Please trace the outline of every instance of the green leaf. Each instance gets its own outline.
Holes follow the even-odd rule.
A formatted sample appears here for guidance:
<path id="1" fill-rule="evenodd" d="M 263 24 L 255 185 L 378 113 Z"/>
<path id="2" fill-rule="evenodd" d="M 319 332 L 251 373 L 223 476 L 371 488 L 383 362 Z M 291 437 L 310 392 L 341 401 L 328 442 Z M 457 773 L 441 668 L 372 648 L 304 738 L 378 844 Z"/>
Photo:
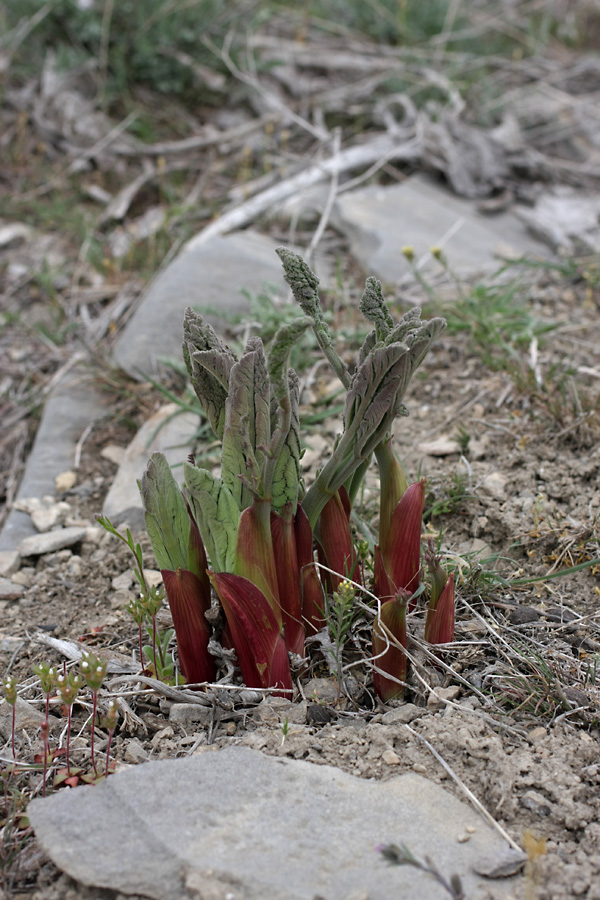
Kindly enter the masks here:
<path id="1" fill-rule="evenodd" d="M 250 506 L 254 497 L 260 491 L 266 450 L 270 441 L 270 415 L 271 409 L 269 383 L 262 341 L 258 338 L 251 338 L 243 356 L 231 369 L 223 439 L 221 479 L 235 499 L 240 509 Z"/>
<path id="2" fill-rule="evenodd" d="M 187 567 L 187 557 L 190 534 L 190 518 L 181 491 L 174 478 L 165 456 L 161 453 L 155 451 L 151 456 L 144 474 L 138 484 L 144 509 L 146 528 L 159 568 L 174 570 Z"/>
<path id="3" fill-rule="evenodd" d="M 279 513 L 287 502 L 292 502 L 295 515 L 301 481 L 301 452 L 299 406 L 299 380 L 295 372 L 291 369 L 287 372 L 288 388 L 289 414 L 282 406 L 277 406 L 278 420 L 275 430 L 275 436 L 283 434 L 283 440 L 280 439 L 276 446 L 271 446 L 269 468 L 266 478 L 266 490 L 270 479 L 270 492 L 273 509 Z"/>
<path id="4" fill-rule="evenodd" d="M 279 405 L 285 407 L 289 400 L 288 371 L 290 354 L 294 345 L 309 327 L 313 326 L 313 318 L 306 317 L 299 317 L 288 323 L 281 326 L 276 333 L 269 352 L 267 367 L 271 386 Z"/>
<path id="5" fill-rule="evenodd" d="M 186 485 L 186 496 L 191 508 L 213 568 L 217 571 L 234 571 L 235 557 L 240 509 L 231 493 L 223 483 L 207 471 L 184 462 L 184 474 Z"/>
<path id="6" fill-rule="evenodd" d="M 218 337 L 211 326 L 203 321 L 201 316 L 188 306 L 184 316 L 184 332 L 183 355 L 194 390 L 217 438 L 222 439 L 225 420 L 225 404 L 227 397 L 227 381 L 226 376 L 236 361 L 235 355 Z"/>
<path id="7" fill-rule="evenodd" d="M 366 279 L 365 288 L 359 304 L 359 309 L 365 317 L 375 325 L 376 340 L 381 341 L 385 339 L 394 327 L 394 323 L 387 306 L 383 294 L 381 284 L 377 279 L 370 277 Z"/>

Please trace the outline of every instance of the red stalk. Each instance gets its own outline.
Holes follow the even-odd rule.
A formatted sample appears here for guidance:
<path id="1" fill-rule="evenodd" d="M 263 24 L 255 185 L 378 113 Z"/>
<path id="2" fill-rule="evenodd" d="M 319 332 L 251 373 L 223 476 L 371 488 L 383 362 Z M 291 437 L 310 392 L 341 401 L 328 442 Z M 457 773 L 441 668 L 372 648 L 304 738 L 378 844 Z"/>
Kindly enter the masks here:
<path id="1" fill-rule="evenodd" d="M 360 584 L 361 580 L 360 571 L 358 565 L 358 555 L 353 543 L 350 528 L 350 503 L 346 489 L 342 486 L 329 500 L 320 514 L 319 520 L 318 543 L 319 556 L 326 566 L 336 572 L 338 577 L 326 572 L 324 578 L 328 591 L 332 592 L 336 590 L 340 582 L 345 579 L 350 579 Z"/>
<path id="2" fill-rule="evenodd" d="M 430 644 L 443 644 L 453 642 L 455 626 L 455 604 L 454 575 L 452 572 L 435 605 L 430 604 L 427 614 L 424 637 Z"/>
<path id="3" fill-rule="evenodd" d="M 270 500 L 256 498 L 251 506 L 243 510 L 239 520 L 235 568 L 235 575 L 243 577 L 253 583 L 269 602 L 281 630 L 283 623 L 282 612 L 279 600 L 279 590 L 271 530 L 271 519 Z"/>
<path id="4" fill-rule="evenodd" d="M 273 688 L 291 688 L 291 677 L 287 653 L 281 633 L 280 624 L 268 600 L 258 587 L 246 578 L 235 574 L 210 572 L 209 576 L 223 606 L 244 682 L 248 687 Z"/>
<path id="5" fill-rule="evenodd" d="M 397 504 L 392 514 L 386 546 L 381 548 L 381 561 L 394 591 L 401 589 L 407 590 L 411 594 L 415 592 L 419 585 L 421 537 L 426 479 L 420 481 L 409 486 Z"/>
<path id="6" fill-rule="evenodd" d="M 209 682 L 214 680 L 215 672 L 213 659 L 207 649 L 211 631 L 204 614 L 210 607 L 210 583 L 208 591 L 204 590 L 203 585 L 195 574 L 187 570 L 177 569 L 177 571 L 165 570 L 161 571 L 177 638 L 178 650 L 182 673 L 189 683 Z"/>
<path id="7" fill-rule="evenodd" d="M 381 604 L 381 610 L 375 621 L 373 629 L 373 648 L 374 664 L 381 672 L 373 671 L 374 690 L 384 702 L 403 697 L 405 687 L 394 680 L 406 681 L 407 658 L 403 648 L 407 646 L 406 627 L 406 612 L 409 592 L 400 590 L 397 596 Z M 391 678 L 381 673 L 387 673 Z"/>
<path id="8" fill-rule="evenodd" d="M 271 529 L 278 584 L 278 594 L 280 599 L 286 649 L 303 657 L 304 647 L 305 631 L 302 619 L 301 577 L 298 560 L 292 503 L 288 502 L 283 507 L 281 515 L 271 511 Z"/>
<path id="9" fill-rule="evenodd" d="M 303 619 L 306 630 L 309 634 L 315 634 L 325 626 L 323 590 L 316 565 L 314 564 L 313 535 L 309 520 L 302 506 L 298 504 L 294 524 L 296 543 L 296 549 L 301 582 L 302 612 Z"/>

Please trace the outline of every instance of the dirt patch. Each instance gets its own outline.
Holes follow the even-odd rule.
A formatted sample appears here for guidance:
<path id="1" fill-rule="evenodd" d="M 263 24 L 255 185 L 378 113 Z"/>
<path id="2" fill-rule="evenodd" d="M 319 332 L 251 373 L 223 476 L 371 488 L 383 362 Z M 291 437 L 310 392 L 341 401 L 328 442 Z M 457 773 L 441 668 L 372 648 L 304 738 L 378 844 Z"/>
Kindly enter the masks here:
<path id="1" fill-rule="evenodd" d="M 395 444 L 411 477 L 428 476 L 426 529 L 440 541 L 444 561 L 458 573 L 457 642 L 436 668 L 426 657 L 420 642 L 424 611 L 417 609 L 410 618 L 411 688 L 405 703 L 383 708 L 374 700 L 368 663 L 369 622 L 358 618 L 343 653 L 344 673 L 330 671 L 325 654 L 313 645 L 310 665 L 292 702 L 217 688 L 207 709 L 183 705 L 111 673 L 101 694 L 101 706 L 119 693 L 122 717 L 110 751 L 120 765 L 209 751 L 236 741 L 268 753 L 337 766 L 362 777 L 387 778 L 408 770 L 425 774 L 464 799 L 467 787 L 515 842 L 539 848 L 521 882 L 518 896 L 551 900 L 572 897 L 600 898 L 600 771 L 599 688 L 596 672 L 600 646 L 600 568 L 597 563 L 556 579 L 548 576 L 599 557 L 598 425 L 594 391 L 598 362 L 598 294 L 584 279 L 569 285 L 546 277 L 531 287 L 530 308 L 557 327 L 510 361 L 502 357 L 513 345 L 484 344 L 474 333 L 446 334 L 434 349 L 407 397 L 412 417 L 399 421 Z M 127 668 L 137 650 L 137 630 L 126 609 L 135 592 L 129 550 L 100 529 L 90 540 L 41 558 L 25 560 L 17 578 L 25 590 L 20 602 L 4 601 L 0 637 L 0 669 L 17 677 L 21 696 L 42 711 L 44 700 L 32 667 L 46 659 L 59 668 L 66 658 L 47 638 L 77 642 Z M 109 423 L 84 444 L 78 483 L 61 498 L 71 505 L 70 521 L 91 526 L 117 468 L 100 453 L 107 443 L 126 443 L 130 433 Z M 87 894 L 43 861 L 32 839 L 16 861 L 5 863 L 5 890 L 43 900 Z M 90 772 L 89 722 L 91 699 L 85 692 L 74 708 L 71 747 L 74 763 Z M 333 436 L 332 426 L 320 424 L 307 431 L 311 468 L 316 466 Z M 17 734 L 18 759 L 31 761 L 41 749 L 40 729 L 31 723 Z M 40 771 L 22 773 L 11 783 L 16 805 L 41 789 Z M 370 476 L 357 514 L 368 523 L 376 514 L 376 475 Z M 306 412 L 334 386 L 328 374 L 306 391 Z M 52 701 L 52 746 L 66 741 L 60 703 Z M 7 715 L 1 721 L 5 761 L 11 747 Z M 97 731 L 97 759 L 107 751 L 106 735 Z M 167 609 L 158 614 L 161 628 L 171 621 Z M 147 566 L 153 565 L 149 546 L 142 537 Z"/>

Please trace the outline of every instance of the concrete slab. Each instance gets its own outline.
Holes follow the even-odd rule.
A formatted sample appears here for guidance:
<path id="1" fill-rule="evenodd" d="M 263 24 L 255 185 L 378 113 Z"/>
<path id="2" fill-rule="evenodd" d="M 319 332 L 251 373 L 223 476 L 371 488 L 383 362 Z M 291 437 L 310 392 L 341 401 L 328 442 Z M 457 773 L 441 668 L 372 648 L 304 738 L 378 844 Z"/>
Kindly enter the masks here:
<path id="1" fill-rule="evenodd" d="M 258 292 L 271 283 L 285 288 L 281 265 L 275 251 L 277 244 L 269 238 L 252 231 L 244 231 L 213 239 L 195 248 L 185 249 L 152 283 L 143 301 L 119 337 L 114 350 L 114 359 L 132 378 L 143 379 L 140 370 L 148 374 L 156 374 L 158 358 L 167 356 L 181 359 L 182 330 L 184 311 L 187 306 L 210 306 L 231 313 L 244 313 L 248 307 L 241 290 Z M 206 316 L 206 320 L 219 329 L 219 317 Z"/>
<path id="2" fill-rule="evenodd" d="M 429 856 L 446 878 L 459 874 L 466 897 L 508 898 L 514 893 L 514 878 L 491 882 L 474 873 L 472 866 L 489 865 L 490 855 L 502 858 L 507 844 L 468 806 L 434 783 L 412 773 L 383 782 L 361 779 L 334 768 L 296 760 L 269 757 L 246 747 L 235 746 L 186 759 L 149 762 L 118 773 L 103 783 L 32 800 L 27 811 L 41 846 L 58 867 L 83 884 L 165 900 L 199 896 L 219 900 L 315 900 L 316 896 L 334 900 L 378 900 L 426 898 L 430 900 L 447 900 L 446 890 L 429 875 L 408 866 L 388 866 L 376 849 L 380 844 L 405 843 L 417 857 Z M 458 840 L 468 827 L 471 839 Z"/>
<path id="3" fill-rule="evenodd" d="M 545 259 L 550 253 L 547 246 L 530 235 L 525 224 L 511 211 L 488 216 L 478 212 L 474 201 L 458 197 L 448 190 L 423 176 L 417 174 L 398 185 L 382 187 L 373 186 L 340 195 L 335 202 L 332 222 L 349 237 L 352 251 L 367 273 L 393 285 L 409 273 L 409 266 L 401 251 L 404 246 L 413 246 L 417 261 L 433 246 L 441 245 L 454 271 L 464 274 L 494 270 L 501 266 L 501 257 L 531 256 Z M 431 257 L 421 271 L 433 268 L 439 271 L 439 264 Z"/>

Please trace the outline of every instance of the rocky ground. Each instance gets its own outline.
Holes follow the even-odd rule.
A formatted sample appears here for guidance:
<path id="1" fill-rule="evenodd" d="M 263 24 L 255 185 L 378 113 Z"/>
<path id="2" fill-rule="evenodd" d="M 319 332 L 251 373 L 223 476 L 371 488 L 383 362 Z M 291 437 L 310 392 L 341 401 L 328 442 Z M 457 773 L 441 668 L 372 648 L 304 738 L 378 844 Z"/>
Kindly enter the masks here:
<path id="1" fill-rule="evenodd" d="M 212 227 L 213 213 L 294 174 L 282 122 L 273 133 L 260 118 L 261 140 L 221 145 L 201 149 L 210 178 L 198 180 L 198 160 L 188 158 L 184 186 L 147 157 L 82 152 L 73 134 L 45 134 L 46 148 L 40 148 L 40 102 L 51 111 L 50 82 L 57 96 L 74 87 L 56 78 L 49 62 L 45 81 L 30 94 L 17 84 L 4 122 L 11 155 L 10 217 L 2 234 L 1 410 L 0 460 L 7 514 L 13 506 L 41 411 L 62 376 L 83 363 L 110 410 L 80 437 L 74 465 L 56 485 L 51 502 L 33 498 L 55 525 L 78 529 L 68 547 L 25 555 L 1 574 L 0 671 L 17 679 L 17 774 L 11 772 L 11 715 L 7 703 L 0 705 L 1 769 L 6 799 L 0 815 L 0 889 L 9 898 L 116 900 L 115 891 L 89 890 L 58 869 L 41 851 L 25 820 L 27 802 L 42 791 L 39 764 L 44 697 L 33 668 L 46 660 L 60 669 L 87 648 L 111 660 L 100 703 L 118 698 L 120 720 L 109 751 L 118 768 L 243 744 L 266 754 L 331 765 L 358 776 L 385 780 L 411 770 L 441 784 L 463 801 L 469 789 L 528 858 L 509 888 L 518 900 L 600 899 L 600 686 L 597 673 L 600 650 L 599 323 L 600 279 L 592 247 L 598 235 L 584 224 L 572 242 L 564 229 L 551 245 L 564 251 L 539 268 L 513 268 L 496 280 L 457 277 L 437 266 L 422 277 L 389 278 L 389 295 L 397 313 L 418 302 L 428 315 L 445 314 L 449 326 L 414 380 L 407 398 L 411 416 L 398 422 L 394 443 L 410 478 L 428 477 L 424 535 L 439 541 L 445 565 L 457 574 L 457 639 L 440 666 L 433 666 L 422 644 L 423 610 L 410 615 L 411 688 L 404 702 L 383 708 L 373 697 L 369 660 L 369 617 L 356 616 L 337 665 L 316 645 L 292 701 L 215 688 L 206 707 L 182 702 L 160 686 L 139 682 L 137 629 L 126 609 L 136 590 L 129 550 L 95 523 L 129 441 L 166 398 L 152 384 L 127 377 L 113 362 L 114 341 L 141 297 L 142 283 L 164 257 L 176 256 L 179 244 L 199 227 Z M 502 209 L 517 196 L 532 203 L 543 179 L 572 181 L 593 205 L 596 143 L 583 110 L 596 87 L 597 71 L 585 60 L 554 45 L 546 58 L 498 66 L 508 88 L 532 79 L 536 89 L 526 99 L 541 117 L 529 130 L 522 96 L 514 109 L 526 138 L 515 151 L 505 142 L 501 168 L 483 172 L 474 193 Z M 342 210 L 334 228 L 325 215 L 318 263 L 327 275 L 323 300 L 342 353 L 352 358 L 358 321 L 354 306 L 369 267 L 362 253 L 370 242 L 349 236 Z M 335 381 L 307 349 L 298 361 L 304 377 L 305 475 L 309 481 L 334 439 L 339 412 Z M 385 162 L 375 175 L 380 184 L 402 183 L 415 168 L 435 169 L 459 193 L 465 190 L 464 150 L 441 158 L 434 128 L 415 155 Z M 373 101 L 343 75 L 344 38 L 331 47 L 327 84 L 297 80 L 300 114 L 314 94 L 329 114 L 327 86 L 355 99 L 344 115 L 372 115 Z M 83 691 L 73 710 L 70 750 L 82 777 L 93 775 L 89 731 L 91 696 Z M 81 232 L 66 220 L 59 229 L 52 178 L 90 226 L 82 248 Z M 234 130 L 257 124 L 231 99 L 232 110 L 209 109 L 210 128 Z M 377 521 L 377 481 L 371 474 L 357 510 L 356 531 Z M 294 233 L 294 211 L 259 220 L 260 231 L 286 243 Z M 67 735 L 65 709 L 52 697 L 50 747 L 64 749 Z M 563 131 L 548 144 L 554 113 L 542 102 L 548 72 Z M 305 250 L 320 221 L 312 212 L 294 235 Z M 160 377 L 178 398 L 185 392 L 182 374 L 162 368 Z M 167 205 L 167 189 L 201 206 L 193 214 Z M 303 125 L 293 141 L 295 154 L 307 153 L 308 131 Z M 96 760 L 107 752 L 107 730 L 96 730 Z M 419 130 L 407 112 L 405 140 L 409 145 Z M 259 204 L 252 220 L 249 211 L 230 227 L 243 227 L 266 210 Z M 298 42 L 296 65 L 305 72 L 307 47 Z M 139 534 L 149 571 L 155 566 L 147 539 Z M 171 227 L 156 226 L 156 216 L 171 208 Z M 535 230 L 549 239 L 552 210 Z M 385 260 L 391 267 L 402 253 L 390 244 Z M 33 207 L 29 191 L 53 201 Z M 157 617 L 161 629 L 171 624 L 166 607 Z M 379 109 L 372 122 L 390 122 L 385 109 Z M 259 90 L 258 115 L 270 107 Z M 57 753 L 51 780 L 65 758 Z M 468 97 L 483 102 L 475 85 Z M 203 442 L 196 452 L 215 452 Z"/>
<path id="2" fill-rule="evenodd" d="M 443 336 L 410 391 L 411 417 L 397 431 L 397 446 L 410 474 L 429 477 L 426 528 L 433 535 L 441 534 L 444 557 L 458 573 L 457 644 L 447 655 L 445 672 L 430 667 L 414 644 L 413 690 L 404 703 L 388 711 L 373 702 L 367 665 L 354 666 L 351 680 L 341 689 L 318 652 L 313 653 L 312 678 L 303 680 L 293 701 L 271 699 L 245 705 L 218 691 L 210 708 L 197 708 L 108 680 L 106 697 L 122 691 L 125 712 L 111 750 L 120 765 L 136 765 L 148 759 L 183 756 L 238 742 L 267 753 L 334 765 L 362 777 L 388 778 L 402 771 L 421 772 L 462 797 L 462 790 L 432 753 L 432 747 L 518 844 L 539 840 L 539 854 L 515 896 L 595 898 L 600 868 L 599 740 L 596 671 L 600 638 L 598 565 L 553 579 L 547 576 L 598 557 L 598 449 L 596 416 L 584 408 L 588 394 L 584 382 L 576 409 L 555 382 L 523 384 L 506 370 L 491 371 L 470 339 L 461 334 Z M 128 438 L 112 425 L 84 445 L 77 483 L 58 497 L 64 504 L 65 524 L 86 527 L 84 538 L 72 547 L 25 560 L 11 581 L 24 590 L 18 601 L 3 600 L 2 663 L 22 685 L 21 697 L 33 702 L 39 718 L 42 698 L 32 667 L 45 659 L 60 667 L 65 656 L 55 638 L 103 653 L 126 668 L 136 649 L 136 629 L 126 609 L 134 590 L 129 550 L 93 523 L 116 469 L 105 449 Z M 538 361 L 544 376 L 557 368 L 567 339 L 571 348 L 569 364 L 573 373 L 595 367 L 598 295 L 582 281 L 570 285 L 546 275 L 529 289 L 529 302 L 536 315 L 559 326 L 546 339 Z M 14 892 L 44 898 L 70 895 L 50 863 L 41 863 L 31 841 L 9 874 Z M 71 742 L 74 761 L 89 772 L 88 696 L 76 707 Z M 314 467 L 333 436 L 330 425 L 307 430 L 308 466 Z M 39 720 L 21 723 L 18 758 L 25 759 L 40 751 Z M 53 702 L 52 734 L 64 744 L 64 719 Z M 20 777 L 22 796 L 39 789 L 39 774 Z M 328 375 L 312 387 L 311 398 L 330 393 L 333 383 Z M 365 517 L 374 511 L 374 482 L 362 500 Z M 6 741 L 11 737 L 6 705 L 0 725 Z M 411 631 L 418 638 L 422 612 L 412 616 Z M 357 622 L 356 633 L 362 653 L 361 630 L 367 623 Z M 105 750 L 106 738 L 96 741 L 96 752 Z M 519 579 L 538 577 L 538 583 L 519 584 Z M 348 645 L 346 663 L 357 651 Z"/>

